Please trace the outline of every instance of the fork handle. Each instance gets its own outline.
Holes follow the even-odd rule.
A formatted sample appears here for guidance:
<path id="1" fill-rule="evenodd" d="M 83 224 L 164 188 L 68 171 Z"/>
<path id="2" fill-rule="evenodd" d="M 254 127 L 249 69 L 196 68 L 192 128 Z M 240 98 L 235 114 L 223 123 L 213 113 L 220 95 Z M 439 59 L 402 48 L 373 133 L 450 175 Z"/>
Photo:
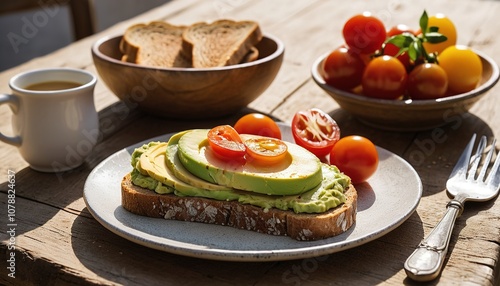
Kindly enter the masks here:
<path id="1" fill-rule="evenodd" d="M 424 240 L 420 243 L 415 251 L 409 256 L 404 265 L 407 276 L 416 281 L 429 281 L 435 279 L 439 274 L 443 265 L 448 248 L 451 235 L 456 219 L 461 213 L 463 210 L 464 205 L 460 200 L 454 199 L 448 203 L 446 213 L 440 221 Z"/>

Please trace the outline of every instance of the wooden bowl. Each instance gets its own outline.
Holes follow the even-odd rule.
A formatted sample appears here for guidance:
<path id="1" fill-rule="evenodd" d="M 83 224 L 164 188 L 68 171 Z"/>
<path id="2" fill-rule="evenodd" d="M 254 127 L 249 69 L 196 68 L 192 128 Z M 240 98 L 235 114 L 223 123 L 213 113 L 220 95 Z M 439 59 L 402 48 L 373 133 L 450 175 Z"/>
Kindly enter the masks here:
<path id="1" fill-rule="evenodd" d="M 341 90 L 326 84 L 323 75 L 323 63 L 328 54 L 323 55 L 316 60 L 312 67 L 312 76 L 315 82 L 337 102 L 339 106 L 352 114 L 360 121 L 367 125 L 381 129 L 396 131 L 415 131 L 426 130 L 442 126 L 448 123 L 456 122 L 458 116 L 466 112 L 491 88 L 499 81 L 499 69 L 497 65 L 491 58 L 480 52 L 475 51 L 479 56 L 481 60 L 483 69 L 482 74 L 482 78 L 478 87 L 469 92 L 433 100 L 391 100 L 370 98 L 365 96 Z"/>
<path id="2" fill-rule="evenodd" d="M 273 81 L 281 66 L 284 54 L 284 45 L 279 39 L 266 34 L 257 46 L 259 53 L 259 58 L 252 62 L 216 68 L 159 68 L 143 66 L 137 64 L 120 61 L 122 55 L 119 49 L 119 45 L 122 35 L 100 39 L 92 47 L 92 57 L 98 73 L 100 77 L 109 89 L 119 98 L 132 106 L 138 105 L 142 110 L 159 116 L 180 119 L 201 119 L 218 117 L 227 115 L 237 112 L 261 95 Z"/>

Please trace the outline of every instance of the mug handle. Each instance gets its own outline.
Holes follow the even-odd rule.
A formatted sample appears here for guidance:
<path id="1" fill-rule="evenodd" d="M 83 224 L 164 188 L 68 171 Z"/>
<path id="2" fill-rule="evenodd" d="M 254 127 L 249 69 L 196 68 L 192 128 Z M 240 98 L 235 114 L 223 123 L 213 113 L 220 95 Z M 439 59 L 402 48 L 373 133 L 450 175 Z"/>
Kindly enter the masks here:
<path id="1" fill-rule="evenodd" d="M 7 94 L 0 94 L 0 105 L 3 104 L 9 104 L 13 112 L 16 113 L 19 105 L 19 101 L 17 97 L 13 95 Z M 13 137 L 7 136 L 0 132 L 0 141 L 13 145 L 17 147 L 20 146 L 22 141 L 20 136 L 17 136 Z"/>

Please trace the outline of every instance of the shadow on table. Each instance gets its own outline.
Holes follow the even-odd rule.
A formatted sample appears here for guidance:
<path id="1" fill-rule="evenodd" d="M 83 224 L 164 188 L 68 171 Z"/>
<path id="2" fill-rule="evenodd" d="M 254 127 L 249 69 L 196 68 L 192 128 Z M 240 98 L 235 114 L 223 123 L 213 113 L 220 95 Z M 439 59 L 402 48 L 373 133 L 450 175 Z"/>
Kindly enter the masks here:
<path id="1" fill-rule="evenodd" d="M 260 283 L 278 285 L 304 283 L 324 283 L 352 279 L 354 271 L 359 274 L 359 281 L 383 282 L 393 276 L 402 269 L 402 265 L 424 233 L 421 228 L 414 226 L 421 224 L 418 214 L 414 213 L 409 220 L 388 234 L 376 240 L 357 247 L 333 254 L 303 259 L 273 262 L 249 262 L 215 261 L 172 254 L 141 246 L 111 233 L 96 221 L 88 218 L 88 212 L 85 208 L 74 222 L 72 228 L 72 244 L 74 253 L 84 266 L 99 276 L 115 283 L 124 284 L 136 283 L 163 284 L 179 284 L 190 283 L 195 275 L 198 282 L 246 285 L 255 285 Z M 393 247 L 401 244 L 402 239 L 406 247 Z"/>
<path id="2" fill-rule="evenodd" d="M 446 268 L 450 255 L 453 251 L 457 242 L 459 235 L 466 226 L 469 219 L 474 216 L 480 212 L 486 211 L 492 207 L 495 203 L 495 199 L 487 202 L 480 203 L 478 202 L 466 202 L 464 211 L 457 219 L 454 225 L 454 228 L 452 233 L 448 250 L 442 269 L 442 271 L 446 271 Z M 411 278 L 407 278 L 403 281 L 405 285 L 423 285 L 422 282 L 417 282 L 410 279 Z M 435 280 L 425 283 L 425 285 L 438 285 L 440 282 L 442 272 Z M 436 213 L 436 216 L 440 218 L 445 214 L 446 210 L 446 205 L 443 205 L 442 212 L 440 213 Z M 423 223 L 421 220 L 416 227 L 423 230 Z M 420 241 L 420 239 L 410 253 L 415 249 Z M 436 226 L 433 224 L 432 228 Z M 420 238 L 423 239 L 424 237 Z"/>
<path id="3" fill-rule="evenodd" d="M 390 151 L 398 155 L 407 161 L 418 173 L 422 181 L 424 188 L 423 197 L 435 194 L 445 190 L 446 181 L 454 166 L 471 137 L 475 132 L 478 136 L 485 135 L 491 138 L 494 134 L 490 127 L 480 118 L 470 113 L 466 113 L 460 116 L 455 116 L 447 125 L 427 130 L 416 132 L 401 132 L 387 131 L 370 127 L 356 120 L 352 115 L 341 109 L 337 109 L 330 113 L 340 126 L 343 136 L 355 134 L 363 136 L 373 140 L 374 144 Z"/>

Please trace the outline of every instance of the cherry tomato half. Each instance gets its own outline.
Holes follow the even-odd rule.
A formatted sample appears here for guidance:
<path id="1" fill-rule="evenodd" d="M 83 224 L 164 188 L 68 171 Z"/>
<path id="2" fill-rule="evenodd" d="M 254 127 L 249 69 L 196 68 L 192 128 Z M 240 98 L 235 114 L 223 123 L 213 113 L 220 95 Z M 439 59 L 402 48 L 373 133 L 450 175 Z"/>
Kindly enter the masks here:
<path id="1" fill-rule="evenodd" d="M 360 183 L 365 181 L 374 174 L 378 166 L 378 162 L 379 160 L 377 151 L 375 145 L 368 139 L 362 136 L 352 135 L 340 139 L 333 147 L 330 154 L 330 164 L 337 166 L 343 173 L 350 177 L 353 183 Z"/>
<path id="2" fill-rule="evenodd" d="M 295 114 L 292 120 L 291 129 L 292 127 L 292 134 L 296 143 L 321 158 L 327 155 L 340 137 L 340 130 L 335 120 L 331 118 L 328 114 L 317 108 L 313 108 L 306 111 L 300 111 Z"/>
<path id="3" fill-rule="evenodd" d="M 398 59 L 385 55 L 383 56 L 377 57 L 370 62 L 365 69 L 362 79 L 363 94 L 370 97 L 386 99 L 396 99 L 404 93 L 406 87 L 407 77 L 407 72 L 403 64 Z"/>
<path id="4" fill-rule="evenodd" d="M 325 79 L 326 83 L 334 87 L 347 91 L 361 84 L 361 80 L 365 64 L 362 58 L 357 54 L 344 47 L 339 47 L 331 52 L 324 61 L 324 65 Z"/>
<path id="5" fill-rule="evenodd" d="M 247 139 L 243 142 L 246 146 L 247 153 L 250 157 L 246 160 L 254 159 L 257 164 L 269 165 L 277 163 L 285 159 L 287 152 L 288 148 L 286 144 L 282 141 L 278 139 L 267 137 L 262 137 L 260 138 L 255 138 Z"/>
<path id="6" fill-rule="evenodd" d="M 355 15 L 346 22 L 343 28 L 343 36 L 347 45 L 356 53 L 372 53 L 381 47 L 386 38 L 386 30 L 384 25 L 381 20 L 373 16 L 368 12 L 364 12 L 363 14 Z"/>
<path id="7" fill-rule="evenodd" d="M 239 134 L 250 134 L 263 136 L 281 139 L 281 132 L 279 127 L 275 121 L 271 118 L 263 114 L 257 113 L 252 113 L 243 116 L 235 123 L 234 128 Z"/>
<path id="8" fill-rule="evenodd" d="M 229 125 L 223 125 L 212 128 L 207 134 L 209 145 L 212 150 L 219 158 L 226 159 L 239 159 L 244 157 L 246 153 L 246 147 L 238 133 L 234 128 Z"/>
<path id="9" fill-rule="evenodd" d="M 432 63 L 425 63 L 416 66 L 410 73 L 408 77 L 408 83 L 407 87 L 408 95 L 413 99 L 436 99 L 445 96 L 448 88 L 448 78 L 446 72 L 438 64 Z"/>

